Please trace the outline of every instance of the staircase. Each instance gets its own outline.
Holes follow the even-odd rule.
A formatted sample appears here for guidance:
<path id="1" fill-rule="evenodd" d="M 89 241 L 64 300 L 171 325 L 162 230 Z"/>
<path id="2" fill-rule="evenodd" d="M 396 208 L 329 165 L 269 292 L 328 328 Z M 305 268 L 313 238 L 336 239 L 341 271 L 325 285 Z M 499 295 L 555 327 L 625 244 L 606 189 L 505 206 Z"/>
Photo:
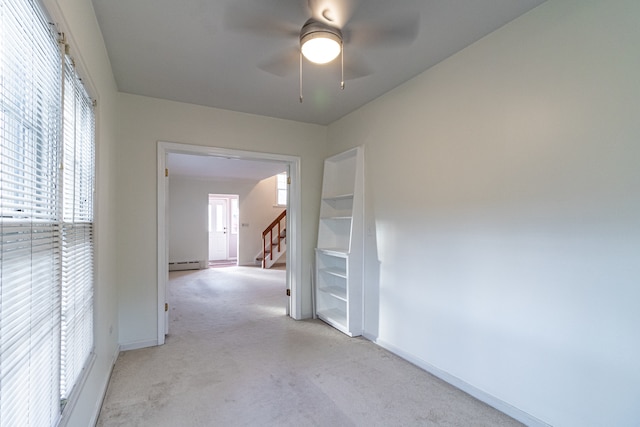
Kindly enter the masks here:
<path id="1" fill-rule="evenodd" d="M 271 268 L 286 252 L 286 209 L 262 232 L 263 249 L 260 254 L 256 257 L 256 261 L 260 263 L 263 268 Z"/>

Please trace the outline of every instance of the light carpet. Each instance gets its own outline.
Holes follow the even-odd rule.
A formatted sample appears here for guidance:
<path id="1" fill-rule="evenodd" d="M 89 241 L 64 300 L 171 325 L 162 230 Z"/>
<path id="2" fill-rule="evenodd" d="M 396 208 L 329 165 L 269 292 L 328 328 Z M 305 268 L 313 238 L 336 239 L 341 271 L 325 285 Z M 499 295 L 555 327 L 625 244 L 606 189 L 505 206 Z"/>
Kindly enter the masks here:
<path id="1" fill-rule="evenodd" d="M 350 338 L 318 320 L 295 321 L 285 315 L 285 271 L 245 267 L 231 267 L 192 271 L 171 272 L 169 281 L 170 327 L 165 346 L 122 352 L 116 363 L 97 425 L 104 427 L 127 426 L 494 426 L 520 426 L 518 422 L 363 338 Z"/>

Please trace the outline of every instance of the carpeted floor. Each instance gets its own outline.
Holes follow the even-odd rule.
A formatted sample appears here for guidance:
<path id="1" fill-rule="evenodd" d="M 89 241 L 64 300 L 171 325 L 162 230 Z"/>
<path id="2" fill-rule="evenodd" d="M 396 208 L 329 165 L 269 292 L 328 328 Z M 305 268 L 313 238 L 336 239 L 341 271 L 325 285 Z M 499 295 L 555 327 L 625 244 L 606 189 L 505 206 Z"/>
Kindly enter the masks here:
<path id="1" fill-rule="evenodd" d="M 193 271 L 171 272 L 170 277 L 170 332 L 163 346 L 120 353 L 117 360 L 97 426 L 402 426 L 517 426 L 521 424 L 370 342 L 361 338 L 349 338 L 318 320 L 295 321 L 285 316 L 285 270 L 264 270 L 252 267 L 230 267 Z"/>
<path id="2" fill-rule="evenodd" d="M 237 264 L 237 260 L 209 260 L 208 263 L 208 267 L 211 268 L 219 268 L 223 267 L 236 266 Z"/>

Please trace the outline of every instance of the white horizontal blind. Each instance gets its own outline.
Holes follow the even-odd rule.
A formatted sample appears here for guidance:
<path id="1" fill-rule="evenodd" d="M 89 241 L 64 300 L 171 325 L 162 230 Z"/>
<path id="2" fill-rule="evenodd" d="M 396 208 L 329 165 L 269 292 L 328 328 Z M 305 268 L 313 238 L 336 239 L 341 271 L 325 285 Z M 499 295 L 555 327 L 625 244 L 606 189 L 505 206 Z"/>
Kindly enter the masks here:
<path id="1" fill-rule="evenodd" d="M 64 403 L 77 382 L 93 348 L 93 198 L 94 176 L 94 115 L 92 102 L 75 71 L 71 60 L 68 56 L 65 61 L 64 96 L 63 203 L 62 302 L 61 371 L 61 398 Z"/>
<path id="2" fill-rule="evenodd" d="M 37 4 L 28 0 L 0 0 L 0 310 L 0 426 L 53 426 L 59 420 L 60 318 L 60 278 L 61 242 L 59 190 L 59 164 L 61 109 L 61 73 L 60 54 L 55 37 Z"/>

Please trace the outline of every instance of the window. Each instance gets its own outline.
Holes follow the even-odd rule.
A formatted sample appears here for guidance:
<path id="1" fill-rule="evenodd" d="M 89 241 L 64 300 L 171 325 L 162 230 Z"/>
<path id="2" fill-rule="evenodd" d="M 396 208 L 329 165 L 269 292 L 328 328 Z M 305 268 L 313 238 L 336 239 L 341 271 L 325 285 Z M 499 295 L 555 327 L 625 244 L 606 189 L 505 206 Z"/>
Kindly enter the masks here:
<path id="1" fill-rule="evenodd" d="M 61 402 L 66 402 L 73 387 L 80 377 L 83 368 L 93 348 L 93 204 L 95 159 L 94 150 L 95 121 L 92 102 L 73 67 L 71 59 L 67 57 L 65 61 L 65 72 L 63 98 L 64 111 L 63 134 L 63 174 L 62 220 L 61 224 L 62 240 L 61 320 L 62 324 L 61 345 Z"/>
<path id="2" fill-rule="evenodd" d="M 226 214 L 223 209 L 224 205 L 220 204 L 216 204 L 215 207 L 215 221 L 216 219 L 215 230 L 217 232 L 225 232 L 226 230 Z"/>
<path id="3" fill-rule="evenodd" d="M 94 116 L 91 102 L 75 72 L 69 58 L 63 61 L 56 34 L 36 0 L 0 0 L 0 426 L 53 426 L 58 423 L 64 403 L 78 380 L 93 348 L 93 240 Z"/>
<path id="4" fill-rule="evenodd" d="M 287 206 L 287 180 L 288 182 L 287 172 L 276 175 L 276 204 L 280 206 Z"/>

